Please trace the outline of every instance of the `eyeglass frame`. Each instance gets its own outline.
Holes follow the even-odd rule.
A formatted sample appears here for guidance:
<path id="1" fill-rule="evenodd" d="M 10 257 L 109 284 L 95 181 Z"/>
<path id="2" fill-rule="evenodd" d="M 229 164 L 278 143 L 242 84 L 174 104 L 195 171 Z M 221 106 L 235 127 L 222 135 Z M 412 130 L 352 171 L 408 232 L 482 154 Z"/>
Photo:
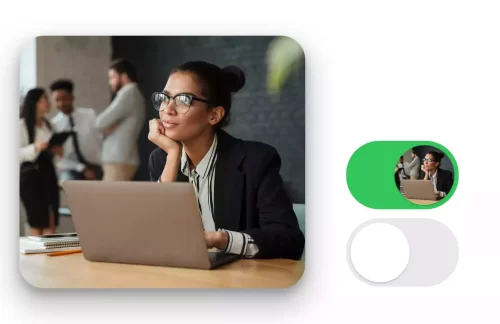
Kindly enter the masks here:
<path id="1" fill-rule="evenodd" d="M 176 104 L 174 108 L 178 114 L 184 114 L 188 112 L 191 106 L 193 101 L 198 101 L 206 103 L 210 105 L 212 103 L 211 102 L 205 99 L 199 98 L 192 94 L 188 93 L 181 93 L 174 95 L 176 96 L 171 96 L 164 92 L 154 92 L 151 97 L 151 99 L 153 102 L 153 107 L 154 107 L 156 111 L 160 112 L 165 110 L 165 108 L 161 110 L 155 108 L 154 102 L 155 104 L 154 97 L 157 95 L 161 94 L 167 97 L 169 101 L 168 100 L 167 107 L 171 100 L 175 100 L 175 98 L 182 95 L 190 98 L 191 102 L 186 111 L 181 113 L 182 112 L 177 111 L 177 106 Z"/>

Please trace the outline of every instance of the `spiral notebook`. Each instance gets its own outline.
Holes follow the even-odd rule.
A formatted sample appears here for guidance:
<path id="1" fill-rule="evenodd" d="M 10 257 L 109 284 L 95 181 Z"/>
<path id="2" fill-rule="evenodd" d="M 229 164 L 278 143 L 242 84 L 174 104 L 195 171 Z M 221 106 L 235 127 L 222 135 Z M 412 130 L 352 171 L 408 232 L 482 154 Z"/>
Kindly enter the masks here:
<path id="1" fill-rule="evenodd" d="M 80 243 L 78 238 L 75 233 L 70 233 L 66 234 L 51 235 L 41 236 L 36 236 L 20 237 L 20 252 L 25 254 L 34 253 L 44 253 L 77 249 L 80 248 Z"/>

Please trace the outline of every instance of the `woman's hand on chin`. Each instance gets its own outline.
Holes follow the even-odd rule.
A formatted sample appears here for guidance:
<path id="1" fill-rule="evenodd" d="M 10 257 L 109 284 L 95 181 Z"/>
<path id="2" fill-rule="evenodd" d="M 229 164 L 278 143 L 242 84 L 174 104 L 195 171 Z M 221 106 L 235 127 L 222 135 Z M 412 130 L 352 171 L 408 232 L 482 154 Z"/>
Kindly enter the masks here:
<path id="1" fill-rule="evenodd" d="M 181 148 L 181 144 L 178 142 L 166 136 L 164 127 L 159 119 L 153 119 L 149 121 L 149 128 L 148 139 L 159 147 L 163 149 L 167 154 L 176 153 L 180 152 Z"/>

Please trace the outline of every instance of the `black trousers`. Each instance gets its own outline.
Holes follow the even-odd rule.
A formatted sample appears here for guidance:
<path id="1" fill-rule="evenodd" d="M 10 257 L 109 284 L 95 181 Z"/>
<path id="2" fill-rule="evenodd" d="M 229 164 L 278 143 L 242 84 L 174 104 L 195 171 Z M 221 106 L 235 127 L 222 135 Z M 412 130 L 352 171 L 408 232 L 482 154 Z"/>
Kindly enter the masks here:
<path id="1" fill-rule="evenodd" d="M 30 227 L 37 228 L 49 228 L 49 217 L 51 210 L 55 217 L 55 226 L 59 224 L 59 211 L 60 204 L 59 189 L 56 171 L 52 160 L 53 156 L 50 152 L 42 151 L 35 162 L 25 162 L 21 164 L 20 171 L 20 196 L 26 210 L 27 218 Z"/>
<path id="2" fill-rule="evenodd" d="M 395 181 L 398 191 L 400 190 L 400 184 L 401 186 L 400 178 L 398 173 L 395 173 Z"/>

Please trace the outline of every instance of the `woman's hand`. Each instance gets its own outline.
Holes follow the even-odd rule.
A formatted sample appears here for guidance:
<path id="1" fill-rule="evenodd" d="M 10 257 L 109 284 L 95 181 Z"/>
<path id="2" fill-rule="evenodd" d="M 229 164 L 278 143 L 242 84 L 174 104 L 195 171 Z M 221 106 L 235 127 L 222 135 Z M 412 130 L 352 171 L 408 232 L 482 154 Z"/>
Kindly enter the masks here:
<path id="1" fill-rule="evenodd" d="M 91 169 L 87 167 L 82 172 L 84 179 L 89 180 L 97 180 L 97 176 L 95 172 Z"/>
<path id="2" fill-rule="evenodd" d="M 219 231 L 215 232 L 205 232 L 205 236 L 206 244 L 208 249 L 212 248 L 216 248 L 220 250 L 224 250 L 226 247 L 228 243 L 228 236 L 227 232 L 223 231 Z"/>
<path id="3" fill-rule="evenodd" d="M 437 199 L 443 197 L 444 197 L 444 193 L 443 195 L 440 191 L 435 190 L 435 195 Z"/>
<path id="4" fill-rule="evenodd" d="M 155 144 L 164 150 L 167 154 L 181 149 L 180 143 L 173 140 L 166 136 L 164 127 L 158 119 L 153 119 L 149 121 L 149 128 L 148 139 Z"/>
<path id="5" fill-rule="evenodd" d="M 34 143 L 35 151 L 36 152 L 40 152 L 44 150 L 48 147 L 48 142 L 46 141 L 38 141 Z"/>
<path id="6" fill-rule="evenodd" d="M 158 119 L 151 119 L 149 122 L 149 128 L 148 139 L 155 144 L 158 145 L 160 138 L 161 135 L 164 135 L 164 128 L 163 126 Z"/>
<path id="7" fill-rule="evenodd" d="M 421 167 L 421 169 L 424 173 L 424 178 L 422 179 L 426 180 L 429 180 L 429 172 L 424 166 L 423 164 Z"/>
<path id="8" fill-rule="evenodd" d="M 63 157 L 64 155 L 64 150 L 63 146 L 54 146 L 51 150 L 52 154 L 56 156 Z"/>

